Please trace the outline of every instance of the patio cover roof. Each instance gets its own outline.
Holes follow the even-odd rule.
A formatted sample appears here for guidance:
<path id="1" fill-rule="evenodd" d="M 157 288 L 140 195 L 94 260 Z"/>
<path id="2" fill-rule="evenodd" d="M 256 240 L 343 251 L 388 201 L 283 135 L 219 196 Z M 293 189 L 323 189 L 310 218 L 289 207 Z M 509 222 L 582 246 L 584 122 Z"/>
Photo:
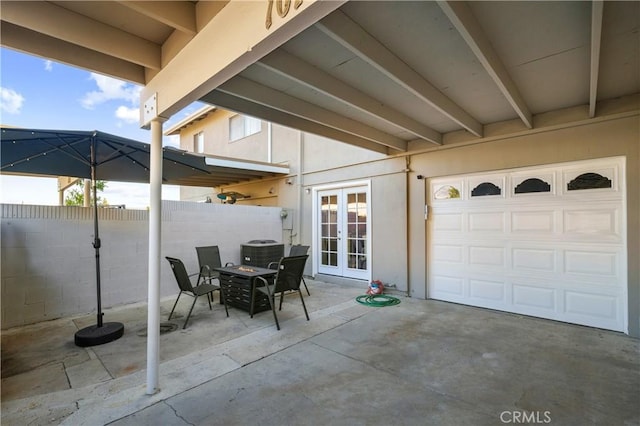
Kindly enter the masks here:
<path id="1" fill-rule="evenodd" d="M 494 135 L 516 134 L 544 126 L 551 112 L 555 123 L 595 118 L 608 111 L 608 101 L 631 96 L 634 110 L 640 88 L 639 47 L 640 2 L 616 1 L 302 1 L 290 2 L 244 1 L 195 1 L 156 2 L 110 1 L 2 1 L 0 45 L 144 85 L 141 101 L 155 100 L 157 104 L 148 109 L 159 117 L 170 117 L 195 100 L 378 152 L 392 154 L 436 149 L 451 142 L 475 142 Z"/>

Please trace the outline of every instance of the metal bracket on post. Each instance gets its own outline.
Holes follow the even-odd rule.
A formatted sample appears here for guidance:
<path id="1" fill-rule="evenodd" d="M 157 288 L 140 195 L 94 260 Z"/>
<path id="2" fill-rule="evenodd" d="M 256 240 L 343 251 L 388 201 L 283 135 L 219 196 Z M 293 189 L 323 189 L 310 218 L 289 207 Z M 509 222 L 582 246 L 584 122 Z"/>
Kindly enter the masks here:
<path id="1" fill-rule="evenodd" d="M 143 105 L 142 112 L 142 117 L 143 127 L 148 129 L 152 120 L 158 116 L 158 107 L 157 100 L 159 94 L 155 93 L 145 101 Z"/>

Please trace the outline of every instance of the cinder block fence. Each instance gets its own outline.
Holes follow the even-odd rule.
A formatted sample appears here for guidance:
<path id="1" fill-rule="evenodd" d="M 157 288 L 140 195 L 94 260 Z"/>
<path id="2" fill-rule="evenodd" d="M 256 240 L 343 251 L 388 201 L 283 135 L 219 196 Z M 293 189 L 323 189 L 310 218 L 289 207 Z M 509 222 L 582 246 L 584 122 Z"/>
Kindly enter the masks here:
<path id="1" fill-rule="evenodd" d="M 97 311 L 95 252 L 93 247 L 94 225 L 93 208 L 2 204 L 0 238 L 1 261 L 0 266 L 1 290 L 1 329 Z M 222 262 L 240 263 L 240 245 L 254 239 L 282 240 L 281 208 L 269 207 L 213 204 L 173 201 L 162 201 L 162 256 L 161 297 L 177 293 L 177 286 L 164 256 L 181 257 L 189 271 L 197 271 L 196 246 L 215 245 L 220 246 Z M 148 214 L 147 210 L 99 209 L 99 234 L 102 244 L 100 251 L 102 302 L 103 309 L 119 305 L 144 301 L 147 297 L 148 279 Z"/>

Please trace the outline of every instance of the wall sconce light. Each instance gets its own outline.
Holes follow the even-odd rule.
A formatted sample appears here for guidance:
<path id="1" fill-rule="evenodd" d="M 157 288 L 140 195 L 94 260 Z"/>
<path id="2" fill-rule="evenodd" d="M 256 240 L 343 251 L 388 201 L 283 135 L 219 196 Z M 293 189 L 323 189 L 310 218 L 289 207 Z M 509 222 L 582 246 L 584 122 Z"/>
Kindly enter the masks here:
<path id="1" fill-rule="evenodd" d="M 243 199 L 250 198 L 250 196 L 249 195 L 245 195 L 237 192 L 225 192 L 217 194 L 217 198 L 226 203 L 227 204 L 235 204 L 238 198 L 239 199 Z"/>

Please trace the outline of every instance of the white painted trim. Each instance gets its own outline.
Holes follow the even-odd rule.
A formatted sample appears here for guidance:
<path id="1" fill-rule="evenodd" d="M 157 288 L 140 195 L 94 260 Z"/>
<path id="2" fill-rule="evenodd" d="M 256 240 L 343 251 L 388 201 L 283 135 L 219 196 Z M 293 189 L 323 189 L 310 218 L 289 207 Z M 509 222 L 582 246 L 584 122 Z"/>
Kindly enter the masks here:
<path id="1" fill-rule="evenodd" d="M 273 165 L 250 162 L 220 158 L 205 157 L 205 164 L 212 166 L 257 171 L 263 172 L 278 173 L 289 174 L 290 169 L 286 166 Z"/>
<path id="2" fill-rule="evenodd" d="M 194 123 L 205 116 L 207 114 L 217 109 L 217 107 L 210 105 L 205 105 L 182 120 L 181 120 L 166 130 L 162 133 L 166 136 L 174 134 L 179 134 L 181 129 L 189 125 Z"/>
<path id="3" fill-rule="evenodd" d="M 352 187 L 357 186 L 368 186 L 370 190 L 370 180 L 361 180 L 357 181 L 352 181 L 327 184 L 312 187 L 312 191 L 314 191 L 314 195 L 317 195 L 317 192 L 330 189 L 339 189 Z"/>
<path id="4" fill-rule="evenodd" d="M 366 186 L 368 195 L 367 210 L 368 230 L 369 234 L 367 238 L 367 254 L 369 263 L 367 269 L 368 274 L 367 281 L 371 281 L 372 277 L 373 261 L 372 245 L 373 233 L 374 233 L 372 219 L 372 200 L 371 179 L 328 184 L 316 186 L 311 188 L 312 192 L 312 251 L 313 255 L 312 260 L 312 276 L 319 274 L 318 269 L 319 262 L 317 258 L 320 254 L 317 249 L 319 240 L 318 231 L 318 192 L 335 189 L 345 189 L 362 186 Z"/>
<path id="5" fill-rule="evenodd" d="M 312 276 L 316 276 L 318 273 L 318 263 L 316 259 L 315 249 L 318 245 L 318 235 L 317 231 L 318 227 L 318 220 L 317 216 L 318 206 L 318 192 L 331 189 L 352 187 L 353 186 L 361 186 L 368 185 L 370 191 L 370 180 L 361 180 L 357 181 L 327 184 L 315 186 L 311 188 L 312 202 L 312 245 L 314 254 L 312 260 Z M 370 246 L 366 249 L 370 250 Z"/>

